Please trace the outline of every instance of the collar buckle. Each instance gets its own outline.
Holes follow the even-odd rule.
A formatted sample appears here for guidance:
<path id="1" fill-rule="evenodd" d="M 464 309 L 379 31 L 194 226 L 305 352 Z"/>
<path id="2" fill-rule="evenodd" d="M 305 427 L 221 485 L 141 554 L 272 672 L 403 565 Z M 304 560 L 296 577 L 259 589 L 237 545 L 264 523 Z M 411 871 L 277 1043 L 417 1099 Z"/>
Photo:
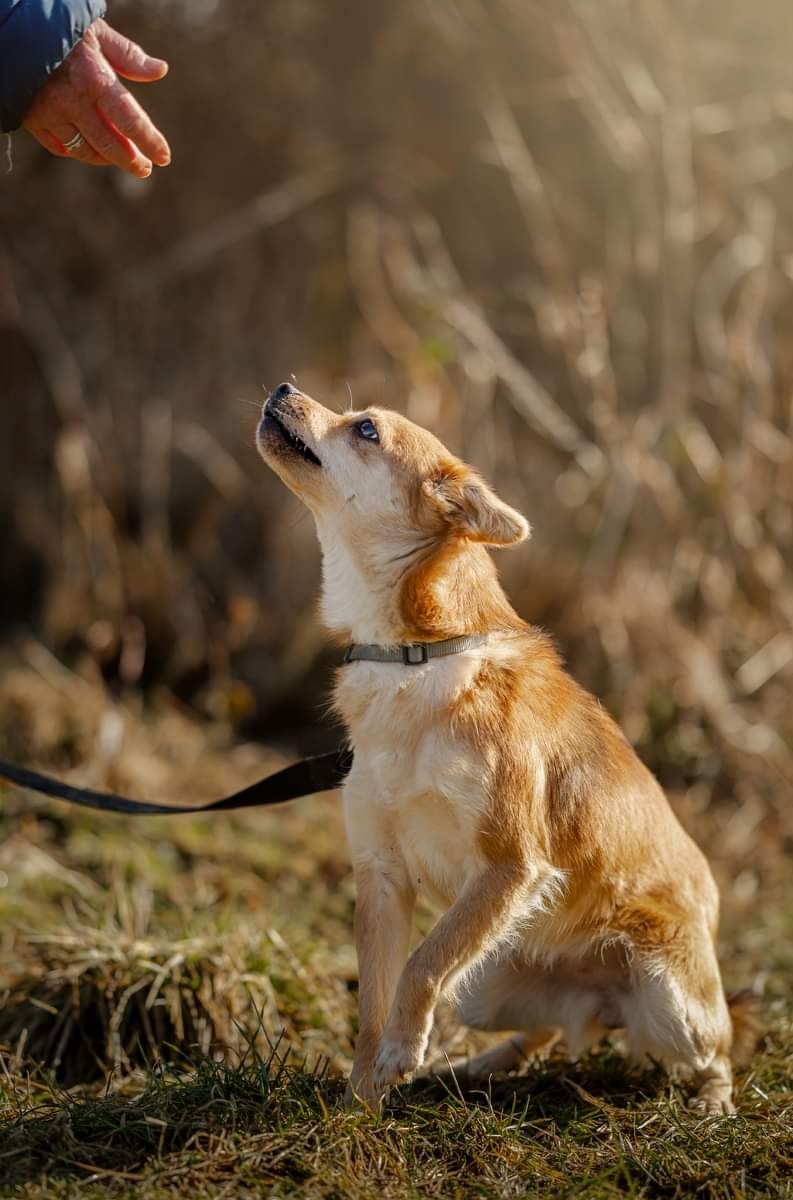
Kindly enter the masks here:
<path id="1" fill-rule="evenodd" d="M 429 646 L 425 643 L 415 643 L 401 646 L 402 654 L 402 660 L 405 665 L 422 665 L 429 661 Z"/>

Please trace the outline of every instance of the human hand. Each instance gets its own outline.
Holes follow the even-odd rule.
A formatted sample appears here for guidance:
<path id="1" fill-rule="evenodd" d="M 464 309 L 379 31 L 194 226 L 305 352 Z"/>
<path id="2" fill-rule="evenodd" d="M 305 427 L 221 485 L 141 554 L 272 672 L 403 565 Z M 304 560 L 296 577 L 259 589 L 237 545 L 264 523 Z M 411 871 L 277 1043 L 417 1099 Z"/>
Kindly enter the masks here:
<path id="1" fill-rule="evenodd" d="M 152 82 L 161 79 L 169 70 L 166 61 L 148 56 L 139 46 L 98 18 L 89 28 L 83 37 L 39 91 L 21 124 L 51 153 L 99 166 L 113 165 L 140 178 L 148 178 L 154 165 L 165 166 L 170 162 L 170 149 L 166 140 L 137 101 L 121 83 L 119 77 L 138 82 Z M 66 147 L 79 134 L 84 139 L 71 150 Z"/>

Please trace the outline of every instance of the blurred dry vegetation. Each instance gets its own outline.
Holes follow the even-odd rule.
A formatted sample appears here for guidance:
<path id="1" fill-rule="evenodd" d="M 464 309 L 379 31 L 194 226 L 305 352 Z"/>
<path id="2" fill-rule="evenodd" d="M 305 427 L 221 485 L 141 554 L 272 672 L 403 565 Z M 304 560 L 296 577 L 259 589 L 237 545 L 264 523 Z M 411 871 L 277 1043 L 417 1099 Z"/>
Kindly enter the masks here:
<path id="1" fill-rule="evenodd" d="M 318 558 L 311 522 L 257 459 L 251 439 L 264 386 L 289 378 L 331 405 L 391 405 L 432 428 L 531 518 L 535 539 L 499 560 L 518 611 L 555 633 L 573 671 L 616 715 L 716 864 L 734 929 L 756 923 L 764 903 L 787 903 L 793 773 L 793 340 L 793 11 L 779 0 L 458 0 L 310 3 L 306 0 L 115 0 L 114 23 L 171 62 L 171 75 L 144 98 L 173 145 L 173 166 L 145 185 L 63 164 L 16 137 L 12 173 L 0 179 L 0 618 L 15 671 L 5 694 L 0 743 L 20 760 L 34 759 L 150 794 L 187 783 L 208 797 L 267 765 L 264 754 L 233 743 L 255 738 L 303 749 L 336 742 L 323 709 L 331 661 L 315 616 Z M 289 870 L 263 861 L 255 868 L 280 886 Z M 46 721 L 46 696 L 69 695 Z M 333 875 L 337 843 L 318 859 Z"/>
<path id="2" fill-rule="evenodd" d="M 257 461 L 251 443 L 261 386 L 290 376 L 328 402 L 387 403 L 432 426 L 530 515 L 535 541 L 502 563 L 519 611 L 557 632 L 577 674 L 600 693 L 659 767 L 727 794 L 770 795 L 791 750 L 793 633 L 790 320 L 793 277 L 791 14 L 780 4 L 460 2 L 320 5 L 286 1 L 115 4 L 116 22 L 171 59 L 171 78 L 145 97 L 174 144 L 174 167 L 145 186 L 52 161 L 17 137 L 1 208 L 3 627 L 27 629 L 61 656 L 94 659 L 113 686 L 162 684 L 189 702 L 269 728 L 271 721 L 314 722 L 319 706 L 314 672 L 323 641 L 313 614 L 318 562 L 310 522 Z"/>

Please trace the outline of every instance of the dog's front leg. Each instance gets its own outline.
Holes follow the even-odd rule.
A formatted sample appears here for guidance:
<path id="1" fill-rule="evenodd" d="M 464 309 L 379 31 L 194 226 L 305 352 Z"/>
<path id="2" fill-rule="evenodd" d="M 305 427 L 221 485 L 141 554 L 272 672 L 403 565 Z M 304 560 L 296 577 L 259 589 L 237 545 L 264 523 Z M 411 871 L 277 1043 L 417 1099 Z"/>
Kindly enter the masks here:
<path id="1" fill-rule="evenodd" d="M 410 958 L 401 976 L 376 1058 L 373 1076 L 375 1092 L 382 1093 L 390 1084 L 407 1079 L 422 1065 L 431 1029 L 433 1013 L 444 987 L 491 948 L 508 929 L 518 914 L 530 911 L 532 894 L 539 888 L 540 880 L 523 865 L 509 864 L 486 867 L 468 882 L 453 904 Z"/>
<path id="2" fill-rule="evenodd" d="M 415 893 L 400 862 L 385 855 L 370 853 L 354 862 L 356 886 L 355 935 L 359 976 L 359 1027 L 354 1063 L 347 1094 L 348 1104 L 356 1097 L 373 1106 L 379 1103 L 381 1096 L 374 1083 L 374 1062 L 400 975 L 407 958 L 415 899 Z"/>

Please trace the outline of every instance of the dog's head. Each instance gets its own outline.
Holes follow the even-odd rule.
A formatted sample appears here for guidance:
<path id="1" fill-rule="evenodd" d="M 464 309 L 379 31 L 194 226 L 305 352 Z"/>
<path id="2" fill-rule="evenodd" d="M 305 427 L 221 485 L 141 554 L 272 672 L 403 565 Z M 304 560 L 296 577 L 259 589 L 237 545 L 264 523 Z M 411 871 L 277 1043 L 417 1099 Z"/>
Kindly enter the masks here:
<path id="1" fill-rule="evenodd" d="M 442 546 L 446 553 L 475 544 L 499 547 L 521 542 L 529 535 L 529 524 L 517 511 L 502 502 L 474 470 L 453 456 L 436 437 L 395 412 L 379 409 L 337 414 L 287 384 L 280 384 L 266 400 L 256 437 L 260 455 L 314 514 L 326 558 L 344 554 L 348 568 L 353 562 L 367 589 L 385 589 Z"/>
<path id="2" fill-rule="evenodd" d="M 435 436 L 395 412 L 380 409 L 337 414 L 285 383 L 274 389 L 265 403 L 257 434 L 258 451 L 291 490 L 314 512 L 318 519 L 336 517 L 358 541 L 360 536 L 372 537 L 374 529 L 415 535 L 416 539 L 449 536 L 501 547 L 525 540 L 529 532 L 528 522 L 517 512 L 501 501 L 472 469 L 454 457 Z"/>

